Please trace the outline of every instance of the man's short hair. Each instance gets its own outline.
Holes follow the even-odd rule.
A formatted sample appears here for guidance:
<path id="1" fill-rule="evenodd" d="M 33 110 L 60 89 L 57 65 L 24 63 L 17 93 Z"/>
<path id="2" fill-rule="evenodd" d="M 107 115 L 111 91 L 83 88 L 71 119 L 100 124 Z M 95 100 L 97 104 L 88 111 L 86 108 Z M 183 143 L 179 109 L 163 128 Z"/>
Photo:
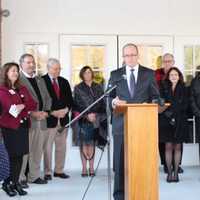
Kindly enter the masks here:
<path id="1" fill-rule="evenodd" d="M 32 54 L 26 53 L 22 55 L 19 60 L 20 65 L 21 67 L 21 64 L 25 61 L 23 60 L 27 57 L 29 57 L 33 58 L 34 61 L 34 56 Z"/>
<path id="2" fill-rule="evenodd" d="M 60 61 L 58 59 L 54 58 L 49 58 L 47 62 L 47 68 L 49 69 L 52 65 L 56 64 L 60 65 Z"/>
<path id="3" fill-rule="evenodd" d="M 122 53 L 124 53 L 124 49 L 128 47 L 134 47 L 136 50 L 138 55 L 139 51 L 137 45 L 136 45 L 132 43 L 127 43 L 127 44 L 123 46 L 122 51 Z"/>
<path id="4" fill-rule="evenodd" d="M 174 59 L 174 55 L 170 53 L 165 53 L 162 57 L 162 62 L 166 56 L 168 56 L 172 57 L 173 61 Z"/>

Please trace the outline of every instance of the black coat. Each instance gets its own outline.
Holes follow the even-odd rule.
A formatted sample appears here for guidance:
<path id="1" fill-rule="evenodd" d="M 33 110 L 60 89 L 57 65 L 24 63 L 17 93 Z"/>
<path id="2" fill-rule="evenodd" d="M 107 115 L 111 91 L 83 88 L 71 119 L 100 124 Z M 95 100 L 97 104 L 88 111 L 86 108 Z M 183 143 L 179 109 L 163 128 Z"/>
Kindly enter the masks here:
<path id="1" fill-rule="evenodd" d="M 62 77 L 58 77 L 58 82 L 60 90 L 60 98 L 58 99 L 55 92 L 53 87 L 52 82 L 48 74 L 47 74 L 42 77 L 44 80 L 48 91 L 51 98 L 52 98 L 52 102 L 51 111 L 53 111 L 61 109 L 68 107 L 70 109 L 71 109 L 73 102 L 72 94 L 71 89 L 69 83 L 66 79 Z M 58 123 L 58 119 L 55 117 L 51 115 L 51 116 L 47 118 L 47 127 L 50 128 L 54 128 L 56 127 Z M 61 126 L 65 126 L 69 121 L 69 118 L 68 113 L 67 113 L 64 118 L 60 119 L 60 122 Z"/>
<path id="2" fill-rule="evenodd" d="M 89 106 L 95 101 L 102 96 L 104 92 L 102 86 L 99 84 L 93 82 L 91 86 L 92 87 L 90 87 L 83 82 L 82 82 L 76 86 L 74 90 L 74 110 L 80 112 L 84 110 Z M 95 127 L 97 128 L 95 134 L 91 133 L 89 138 L 87 142 L 89 143 L 95 140 L 96 140 L 98 146 L 104 146 L 106 142 L 107 134 L 107 122 L 106 109 L 106 105 L 104 99 L 102 99 L 102 100 L 92 107 L 85 115 L 89 114 L 90 113 L 96 113 L 97 121 Z M 84 124 L 82 123 L 87 123 L 87 120 L 85 116 L 82 116 L 84 117 L 80 119 L 78 124 L 79 128 Z M 86 138 L 80 137 L 82 133 L 79 131 L 78 137 L 79 143 L 82 139 L 85 143 L 86 142 Z"/>
<path id="3" fill-rule="evenodd" d="M 87 86 L 84 82 L 81 82 L 81 83 L 76 86 L 75 85 L 74 94 L 74 100 L 75 110 L 81 112 L 94 102 L 96 100 L 104 93 L 102 88 L 101 85 L 98 84 L 93 82 L 91 86 L 92 87 Z M 89 113 L 104 113 L 106 112 L 106 108 L 104 100 L 103 100 L 91 108 L 88 112 Z"/>
<path id="4" fill-rule="evenodd" d="M 187 115 L 188 99 L 187 90 L 184 84 L 179 82 L 177 84 L 174 92 L 172 91 L 172 87 L 170 82 L 166 80 L 161 83 L 160 90 L 160 96 L 166 100 L 164 101 L 171 104 L 163 113 L 159 114 L 159 141 L 162 142 L 168 142 L 179 143 L 186 142 L 188 139 L 188 134 L 189 136 L 188 129 Z"/>
<path id="5" fill-rule="evenodd" d="M 190 103 L 191 105 L 192 111 L 195 117 L 196 133 L 197 139 L 199 143 L 200 141 L 200 73 L 198 74 L 197 74 L 195 78 L 192 80 L 190 90 Z"/>

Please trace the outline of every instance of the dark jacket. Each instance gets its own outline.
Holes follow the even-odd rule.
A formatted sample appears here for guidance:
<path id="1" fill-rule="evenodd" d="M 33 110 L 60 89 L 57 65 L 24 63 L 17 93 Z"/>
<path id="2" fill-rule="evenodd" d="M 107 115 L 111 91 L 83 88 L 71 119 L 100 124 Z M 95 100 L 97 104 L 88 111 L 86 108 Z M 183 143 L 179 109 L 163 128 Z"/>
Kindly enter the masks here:
<path id="1" fill-rule="evenodd" d="M 190 91 L 191 92 L 190 101 L 193 113 L 196 116 L 194 117 L 199 117 L 200 119 L 200 74 L 199 74 L 192 80 L 191 84 Z"/>
<path id="2" fill-rule="evenodd" d="M 199 72 L 193 80 L 192 80 L 190 88 L 190 102 L 193 114 L 194 114 L 195 118 L 196 131 L 197 141 L 200 142 L 200 74 Z"/>
<path id="3" fill-rule="evenodd" d="M 75 85 L 74 94 L 74 100 L 75 110 L 79 112 L 81 112 L 90 105 L 102 95 L 103 95 L 103 91 L 102 87 L 98 84 L 93 82 L 90 89 L 89 85 L 88 87 L 84 82 L 81 82 L 81 83 L 76 86 Z M 91 108 L 87 113 L 105 113 L 105 104 L 103 99 L 102 101 Z"/>
<path id="4" fill-rule="evenodd" d="M 126 68 L 125 66 L 116 70 L 111 72 L 111 74 L 108 86 L 111 87 L 117 84 L 117 86 L 115 90 L 110 94 L 110 107 L 112 111 L 112 101 L 115 97 L 119 96 L 119 99 L 124 100 L 128 103 L 151 103 L 153 99 L 157 99 L 159 96 L 159 92 L 157 87 L 157 83 L 156 83 L 154 71 L 148 68 L 139 65 L 138 76 L 136 85 L 135 94 L 133 98 L 131 98 L 128 87 L 127 80 L 121 78 L 125 75 L 126 77 Z M 124 123 L 123 114 L 117 115 L 113 114 L 112 123 L 112 130 L 113 134 L 123 134 L 124 130 L 123 125 Z"/>
<path id="5" fill-rule="evenodd" d="M 160 88 L 160 92 L 161 98 L 164 98 L 165 102 L 171 104 L 164 112 L 159 115 L 159 127 L 160 141 L 163 142 L 176 142 L 181 143 L 187 141 L 188 137 L 188 126 L 187 117 L 188 99 L 187 90 L 184 84 L 185 83 L 178 82 L 177 84 L 174 93 L 172 90 L 172 86 L 169 80 L 166 80 L 161 83 Z"/>
<path id="6" fill-rule="evenodd" d="M 52 111 L 53 111 L 66 108 L 67 106 L 69 109 L 69 110 L 71 109 L 73 102 L 72 94 L 70 86 L 68 81 L 64 78 L 59 76 L 58 78 L 58 82 L 60 90 L 60 98 L 58 99 L 55 92 L 53 87 L 52 82 L 48 74 L 47 74 L 43 76 L 47 89 L 52 100 L 51 112 Z M 47 127 L 50 128 L 54 128 L 57 126 L 58 122 L 58 118 L 55 117 L 51 115 L 51 116 L 47 118 Z M 60 124 L 61 126 L 65 126 L 69 121 L 69 114 L 67 113 L 64 118 L 60 119 Z"/>
<path id="7" fill-rule="evenodd" d="M 101 85 L 93 82 L 91 86 L 92 87 L 87 86 L 84 82 L 82 82 L 76 86 L 74 90 L 74 110 L 79 112 L 80 113 L 100 97 L 104 94 L 103 89 Z M 90 113 L 96 113 L 96 117 L 97 119 L 94 126 L 98 129 L 98 131 L 94 138 L 97 142 L 98 147 L 99 145 L 104 145 L 105 141 L 107 138 L 107 122 L 106 109 L 106 105 L 104 99 L 103 99 L 91 108 L 85 115 L 86 115 Z M 80 123 L 84 123 L 86 119 L 84 115 L 83 117 L 80 121 L 79 119 L 79 126 L 80 124 Z"/>

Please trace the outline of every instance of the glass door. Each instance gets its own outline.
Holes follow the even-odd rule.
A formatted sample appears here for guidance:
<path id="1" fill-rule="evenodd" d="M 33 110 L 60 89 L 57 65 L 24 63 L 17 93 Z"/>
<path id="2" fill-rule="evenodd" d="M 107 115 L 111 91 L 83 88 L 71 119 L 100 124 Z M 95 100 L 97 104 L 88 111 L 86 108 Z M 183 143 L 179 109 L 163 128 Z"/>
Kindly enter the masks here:
<path id="1" fill-rule="evenodd" d="M 88 65 L 94 70 L 95 74 L 94 82 L 95 81 L 105 86 L 106 86 L 108 81 L 109 77 L 111 71 L 117 68 L 117 36 L 91 35 L 60 35 L 60 57 L 62 68 L 62 76 L 67 78 L 70 82 L 73 91 L 74 86 L 80 82 L 79 74 L 80 70 L 83 66 Z M 72 134 L 69 134 L 68 141 L 68 147 L 67 168 L 76 168 L 81 169 L 80 155 L 78 146 L 77 145 L 77 129 L 72 127 Z M 107 160 L 105 155 L 101 165 L 102 169 L 107 167 Z M 101 153 L 97 150 L 97 157 Z M 112 146 L 111 151 L 112 153 Z"/>

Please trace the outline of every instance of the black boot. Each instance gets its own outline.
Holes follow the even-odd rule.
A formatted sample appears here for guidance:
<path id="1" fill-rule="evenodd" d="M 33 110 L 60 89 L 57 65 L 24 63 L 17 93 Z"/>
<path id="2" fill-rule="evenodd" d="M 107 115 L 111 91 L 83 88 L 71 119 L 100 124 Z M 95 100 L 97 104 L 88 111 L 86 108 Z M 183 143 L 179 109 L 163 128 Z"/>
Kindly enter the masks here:
<path id="1" fill-rule="evenodd" d="M 8 196 L 13 197 L 17 195 L 17 192 L 15 191 L 10 183 L 3 183 L 2 185 L 2 189 L 5 191 Z"/>
<path id="2" fill-rule="evenodd" d="M 24 189 L 23 191 L 22 185 L 21 187 L 20 183 L 17 183 L 13 185 L 13 188 L 17 191 L 20 196 L 23 196 L 28 194 Z"/>

